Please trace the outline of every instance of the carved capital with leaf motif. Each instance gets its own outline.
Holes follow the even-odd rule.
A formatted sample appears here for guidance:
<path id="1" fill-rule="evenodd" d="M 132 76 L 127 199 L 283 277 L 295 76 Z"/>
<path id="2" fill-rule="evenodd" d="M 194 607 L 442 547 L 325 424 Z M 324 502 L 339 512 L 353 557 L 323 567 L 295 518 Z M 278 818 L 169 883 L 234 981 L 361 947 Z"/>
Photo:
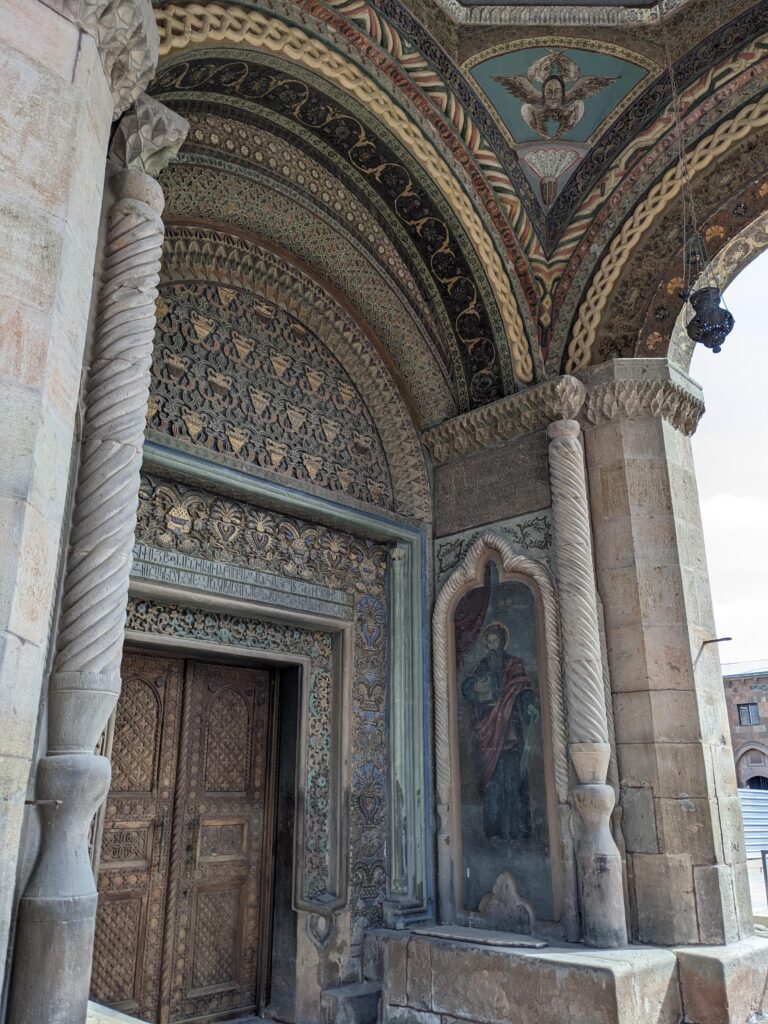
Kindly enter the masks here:
<path id="1" fill-rule="evenodd" d="M 186 138 L 189 126 L 188 121 L 180 115 L 143 92 L 137 97 L 131 109 L 124 113 L 115 130 L 110 147 L 107 162 L 108 172 L 113 174 L 125 170 L 139 170 L 155 178 L 177 154 Z"/>

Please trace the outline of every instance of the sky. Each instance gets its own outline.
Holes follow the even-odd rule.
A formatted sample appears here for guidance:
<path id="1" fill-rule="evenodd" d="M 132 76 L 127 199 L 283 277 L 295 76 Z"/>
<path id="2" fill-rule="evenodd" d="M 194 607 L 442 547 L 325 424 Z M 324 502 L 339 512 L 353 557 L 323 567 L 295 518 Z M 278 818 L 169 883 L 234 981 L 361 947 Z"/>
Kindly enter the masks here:
<path id="1" fill-rule="evenodd" d="M 692 438 L 718 636 L 731 636 L 733 641 L 720 644 L 719 651 L 722 663 L 768 659 L 768 250 L 741 271 L 724 295 L 736 325 L 717 355 L 697 344 L 689 374 L 703 386 L 707 410 Z"/>

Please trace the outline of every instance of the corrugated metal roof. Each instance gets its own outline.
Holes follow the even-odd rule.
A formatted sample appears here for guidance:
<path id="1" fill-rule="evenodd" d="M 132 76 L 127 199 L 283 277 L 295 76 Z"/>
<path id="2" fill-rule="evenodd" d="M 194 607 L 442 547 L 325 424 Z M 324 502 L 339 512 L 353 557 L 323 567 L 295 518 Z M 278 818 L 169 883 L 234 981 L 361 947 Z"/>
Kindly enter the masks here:
<path id="1" fill-rule="evenodd" d="M 747 676 L 768 675 L 768 660 L 757 660 L 722 664 L 723 679 L 736 678 Z"/>

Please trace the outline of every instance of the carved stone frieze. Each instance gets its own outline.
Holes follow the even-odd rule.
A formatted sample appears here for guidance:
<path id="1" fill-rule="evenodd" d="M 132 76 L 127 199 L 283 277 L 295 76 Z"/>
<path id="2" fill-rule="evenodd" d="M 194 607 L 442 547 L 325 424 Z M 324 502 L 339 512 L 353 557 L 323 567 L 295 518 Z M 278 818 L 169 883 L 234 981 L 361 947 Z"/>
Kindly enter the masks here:
<path id="1" fill-rule="evenodd" d="M 51 6 L 96 40 L 114 102 L 114 118 L 118 117 L 148 84 L 154 75 L 158 60 L 159 36 L 150 0 L 49 0 Z"/>
<path id="2" fill-rule="evenodd" d="M 584 385 L 574 377 L 564 376 L 530 388 L 459 416 L 423 433 L 423 440 L 431 452 L 434 462 L 438 465 L 448 462 L 474 451 L 544 428 L 555 419 L 576 417 L 582 406 L 585 394 Z"/>
<path id="3" fill-rule="evenodd" d="M 245 289 L 257 298 L 278 307 L 317 337 L 334 357 L 341 361 L 370 414 L 386 455 L 394 510 L 403 514 L 427 520 L 431 515 L 431 497 L 424 458 L 414 426 L 388 371 L 373 345 L 350 315 L 321 285 L 284 258 L 250 240 L 200 227 L 169 226 L 165 243 L 163 281 L 202 280 Z"/>
<path id="4" fill-rule="evenodd" d="M 144 474 L 141 483 L 136 538 L 141 543 L 256 569 L 329 587 L 382 595 L 387 557 L 386 548 L 379 544 L 275 512 L 261 509 L 242 501 L 189 486 L 160 479 Z"/>
<path id="5" fill-rule="evenodd" d="M 240 289 L 203 282 L 166 284 L 161 288 L 147 424 L 152 436 L 169 437 L 189 446 L 223 455 L 239 464 L 250 466 L 385 508 L 392 507 L 392 491 L 386 456 L 371 415 L 344 367 L 305 326 L 274 305 Z"/>
<path id="6" fill-rule="evenodd" d="M 704 401 L 671 380 L 629 380 L 617 379 L 599 385 L 589 391 L 583 412 L 583 418 L 586 425 L 596 426 L 617 418 L 636 419 L 660 417 L 666 420 L 675 428 L 688 436 L 694 433 L 705 408 Z"/>

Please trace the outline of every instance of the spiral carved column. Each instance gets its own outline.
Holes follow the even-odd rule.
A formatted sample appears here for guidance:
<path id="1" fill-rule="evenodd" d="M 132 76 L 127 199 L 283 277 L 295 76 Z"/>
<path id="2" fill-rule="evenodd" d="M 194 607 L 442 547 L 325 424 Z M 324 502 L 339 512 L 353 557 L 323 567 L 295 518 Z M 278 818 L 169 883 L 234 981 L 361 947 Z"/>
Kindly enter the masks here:
<path id="1" fill-rule="evenodd" d="M 107 165 L 114 201 L 107 215 L 102 273 L 90 367 L 84 394 L 85 413 L 54 664 L 49 681 L 48 747 L 37 769 L 37 795 L 41 808 L 41 853 L 21 902 L 9 1018 L 17 1024 L 75 1024 L 86 1019 L 97 897 L 88 851 L 88 831 L 94 814 L 108 793 L 111 771 L 109 762 L 93 752 L 120 693 L 120 665 L 139 488 L 139 477 L 155 324 L 155 307 L 164 233 L 162 188 L 146 171 L 157 171 L 177 152 L 186 134 L 186 121 L 144 95 L 116 128 Z"/>
<path id="2" fill-rule="evenodd" d="M 584 459 L 578 422 L 562 419 L 549 425 L 549 463 L 561 616 L 571 758 L 579 781 L 572 794 L 582 825 L 577 854 L 583 941 L 595 947 L 611 948 L 626 945 L 627 937 L 621 857 L 610 831 L 610 817 L 615 801 L 614 789 L 605 783 L 610 755 L 609 734 L 598 619 L 597 598 Z"/>

